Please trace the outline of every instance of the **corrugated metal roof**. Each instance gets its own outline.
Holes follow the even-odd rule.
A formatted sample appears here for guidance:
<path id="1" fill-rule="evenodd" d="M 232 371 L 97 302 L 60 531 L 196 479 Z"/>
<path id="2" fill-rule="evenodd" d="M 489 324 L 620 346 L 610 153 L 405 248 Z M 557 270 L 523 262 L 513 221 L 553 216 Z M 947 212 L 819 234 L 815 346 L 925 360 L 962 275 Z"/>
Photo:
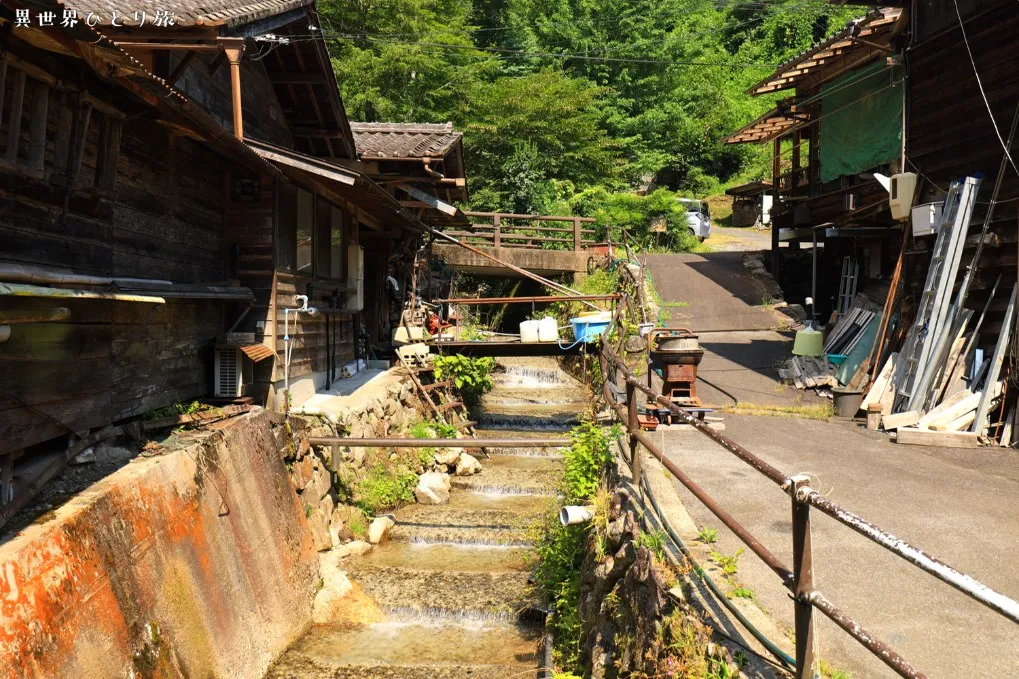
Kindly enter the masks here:
<path id="1" fill-rule="evenodd" d="M 375 123 L 351 122 L 350 126 L 353 134 L 358 155 L 362 158 L 443 158 L 462 140 L 462 134 L 454 131 L 452 123 Z"/>
<path id="2" fill-rule="evenodd" d="M 83 21 L 91 12 L 100 26 L 112 26 L 115 18 L 118 26 L 129 27 L 138 26 L 141 15 L 145 15 L 145 26 L 152 27 L 159 11 L 171 15 L 176 27 L 199 26 L 235 26 L 312 5 L 315 0 L 263 0 L 256 2 L 244 0 L 64 0 L 58 4 L 74 10 Z"/>

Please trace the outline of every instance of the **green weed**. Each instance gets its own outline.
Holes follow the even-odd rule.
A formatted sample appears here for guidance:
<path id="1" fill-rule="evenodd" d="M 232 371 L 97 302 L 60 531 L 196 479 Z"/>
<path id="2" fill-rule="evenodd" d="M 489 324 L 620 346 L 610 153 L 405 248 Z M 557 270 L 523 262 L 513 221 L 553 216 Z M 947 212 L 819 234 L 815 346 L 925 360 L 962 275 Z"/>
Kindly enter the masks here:
<path id="1" fill-rule="evenodd" d="M 666 536 L 664 531 L 660 530 L 656 530 L 649 533 L 641 531 L 634 541 L 634 546 L 638 548 L 643 547 L 647 548 L 655 557 L 659 562 L 665 562 L 665 552 Z"/>
<path id="2" fill-rule="evenodd" d="M 718 530 L 710 527 L 702 528 L 696 539 L 706 544 L 711 544 L 717 542 L 718 536 Z"/>
<path id="3" fill-rule="evenodd" d="M 717 551 L 712 551 L 710 555 L 711 560 L 715 562 L 726 576 L 734 576 L 738 571 L 738 560 L 744 551 L 744 548 L 741 548 L 732 555 L 726 555 Z"/>
<path id="4" fill-rule="evenodd" d="M 729 599 L 738 598 L 753 600 L 756 598 L 754 592 L 745 586 L 734 587 L 727 595 Z"/>
<path id="5" fill-rule="evenodd" d="M 361 479 L 355 485 L 355 504 L 369 515 L 376 515 L 385 510 L 414 501 L 414 489 L 417 483 L 417 476 L 414 472 L 404 468 L 390 469 L 380 463 L 374 467 Z"/>
<path id="6" fill-rule="evenodd" d="M 468 405 L 476 405 L 483 394 L 491 389 L 494 385 L 491 375 L 496 363 L 495 359 L 491 357 L 469 357 L 458 354 L 453 355 L 439 355 L 434 358 L 435 375 L 437 379 L 449 378 L 460 392 Z"/>

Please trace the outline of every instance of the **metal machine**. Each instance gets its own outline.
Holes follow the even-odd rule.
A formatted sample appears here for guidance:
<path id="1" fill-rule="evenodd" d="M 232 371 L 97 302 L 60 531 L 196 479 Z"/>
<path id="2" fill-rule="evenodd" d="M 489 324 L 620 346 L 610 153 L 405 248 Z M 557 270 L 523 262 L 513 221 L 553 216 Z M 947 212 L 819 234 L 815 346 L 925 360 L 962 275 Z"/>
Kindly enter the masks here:
<path id="1" fill-rule="evenodd" d="M 650 370 L 659 375 L 663 381 L 662 393 L 674 403 L 678 405 L 699 407 L 701 403 L 696 393 L 697 368 L 705 352 L 700 348 L 698 336 L 687 328 L 655 328 L 648 335 L 648 343 L 650 362 Z"/>

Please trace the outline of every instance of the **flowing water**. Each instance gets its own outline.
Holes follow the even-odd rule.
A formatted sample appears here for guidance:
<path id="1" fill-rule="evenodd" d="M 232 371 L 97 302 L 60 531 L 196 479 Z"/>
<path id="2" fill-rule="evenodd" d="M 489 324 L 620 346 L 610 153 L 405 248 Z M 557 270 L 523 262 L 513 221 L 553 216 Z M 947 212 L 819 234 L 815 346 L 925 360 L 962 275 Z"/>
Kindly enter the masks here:
<path id="1" fill-rule="evenodd" d="M 270 671 L 267 679 L 495 679 L 536 677 L 539 663 L 540 618 L 527 581 L 532 567 L 535 526 L 555 505 L 555 493 L 561 471 L 561 456 L 553 450 L 537 448 L 489 448 L 489 457 L 479 456 L 484 471 L 472 477 L 454 477 L 450 503 L 439 506 L 411 505 L 396 511 L 397 523 L 386 542 L 367 555 L 346 561 L 347 576 L 380 607 L 385 619 L 366 625 L 317 625 L 301 638 Z M 483 398 L 478 438 L 534 438 L 569 429 L 586 407 L 586 388 L 559 368 L 551 358 L 501 359 L 493 390 Z"/>

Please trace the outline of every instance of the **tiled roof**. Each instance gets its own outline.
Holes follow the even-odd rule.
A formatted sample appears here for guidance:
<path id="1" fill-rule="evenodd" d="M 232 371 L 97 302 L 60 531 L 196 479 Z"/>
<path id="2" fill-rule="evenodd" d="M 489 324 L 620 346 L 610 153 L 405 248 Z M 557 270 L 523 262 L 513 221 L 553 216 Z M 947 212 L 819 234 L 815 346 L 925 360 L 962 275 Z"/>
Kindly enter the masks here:
<path id="1" fill-rule="evenodd" d="M 312 4 L 313 0 L 87 0 L 63 0 L 60 4 L 75 11 L 82 21 L 91 13 L 98 19 L 98 25 L 110 27 L 116 15 L 118 25 L 128 28 L 139 25 L 136 15 L 145 14 L 145 27 L 152 27 L 158 10 L 170 14 L 176 27 L 199 26 L 235 26 L 298 9 Z"/>
<path id="2" fill-rule="evenodd" d="M 444 158 L 462 138 L 462 134 L 453 130 L 452 123 L 373 123 L 351 122 L 350 126 L 353 133 L 357 152 L 361 158 Z"/>

